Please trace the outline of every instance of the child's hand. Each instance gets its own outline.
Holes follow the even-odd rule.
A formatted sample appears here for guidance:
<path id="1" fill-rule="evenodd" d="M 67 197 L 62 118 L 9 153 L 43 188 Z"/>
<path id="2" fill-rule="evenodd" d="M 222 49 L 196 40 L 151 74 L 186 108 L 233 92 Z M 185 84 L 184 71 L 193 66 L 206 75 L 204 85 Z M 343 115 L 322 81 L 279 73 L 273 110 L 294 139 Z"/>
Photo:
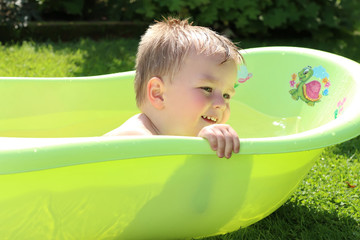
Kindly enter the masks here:
<path id="1" fill-rule="evenodd" d="M 218 157 L 222 158 L 223 157 L 230 158 L 233 152 L 238 154 L 240 147 L 240 142 L 237 134 L 233 128 L 226 124 L 214 124 L 209 126 L 205 127 L 199 132 L 198 136 L 204 138 L 208 140 L 212 149 L 217 152 Z"/>

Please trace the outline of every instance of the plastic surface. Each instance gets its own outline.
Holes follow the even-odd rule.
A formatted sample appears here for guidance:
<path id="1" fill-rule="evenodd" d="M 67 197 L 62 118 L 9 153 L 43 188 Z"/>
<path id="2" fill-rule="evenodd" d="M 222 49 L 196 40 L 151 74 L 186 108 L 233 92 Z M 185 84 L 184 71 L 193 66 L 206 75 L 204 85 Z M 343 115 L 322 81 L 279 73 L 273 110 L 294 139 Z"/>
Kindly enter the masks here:
<path id="1" fill-rule="evenodd" d="M 345 141 L 360 134 L 360 67 L 358 63 L 329 53 L 301 48 L 272 47 L 268 48 L 247 49 L 243 52 L 247 65 L 241 68 L 237 92 L 232 101 L 232 115 L 229 123 L 235 128 L 241 137 L 241 152 L 229 160 L 217 158 L 205 140 L 198 138 L 164 136 L 150 137 L 99 137 L 138 112 L 134 101 L 133 86 L 133 72 L 79 78 L 0 78 L 0 216 L 0 235 L 2 239 L 175 239 L 209 236 L 229 232 L 249 225 L 269 215 L 285 202 L 309 170 L 324 147 Z M 309 65 L 313 72 L 311 76 L 304 72 Z"/>

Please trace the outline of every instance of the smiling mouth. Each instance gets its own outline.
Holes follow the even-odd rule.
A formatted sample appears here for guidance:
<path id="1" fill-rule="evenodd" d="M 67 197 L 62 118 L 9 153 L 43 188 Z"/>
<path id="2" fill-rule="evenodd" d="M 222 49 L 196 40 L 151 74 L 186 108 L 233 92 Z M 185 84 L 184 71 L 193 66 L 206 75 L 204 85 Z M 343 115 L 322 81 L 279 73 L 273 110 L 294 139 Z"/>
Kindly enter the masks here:
<path id="1" fill-rule="evenodd" d="M 204 115 L 202 116 L 201 117 L 208 122 L 213 123 L 217 123 L 218 119 L 214 117 Z"/>

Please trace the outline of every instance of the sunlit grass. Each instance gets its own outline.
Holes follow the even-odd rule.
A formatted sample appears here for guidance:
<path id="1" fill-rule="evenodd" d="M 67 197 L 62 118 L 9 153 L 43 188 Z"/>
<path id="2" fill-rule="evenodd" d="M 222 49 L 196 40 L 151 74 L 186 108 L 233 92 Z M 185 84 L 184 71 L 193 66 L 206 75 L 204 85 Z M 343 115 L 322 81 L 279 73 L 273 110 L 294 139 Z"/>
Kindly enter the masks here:
<path id="1" fill-rule="evenodd" d="M 51 44 L 38 44 L 31 42 L 24 42 L 21 44 L 7 45 L 0 47 L 0 76 L 23 77 L 39 77 L 52 76 L 57 77 L 74 76 L 74 74 L 80 70 L 80 66 L 84 63 L 85 52 L 78 49 L 66 48 L 59 49 Z"/>
<path id="2" fill-rule="evenodd" d="M 86 76 L 96 75 L 108 73 L 113 73 L 132 70 L 134 69 L 135 56 L 138 40 L 104 40 L 96 42 L 88 39 L 84 39 L 76 42 L 58 43 L 49 42 L 45 43 L 25 42 L 13 44 L 0 45 L 0 76 L 19 77 L 63 77 Z"/>

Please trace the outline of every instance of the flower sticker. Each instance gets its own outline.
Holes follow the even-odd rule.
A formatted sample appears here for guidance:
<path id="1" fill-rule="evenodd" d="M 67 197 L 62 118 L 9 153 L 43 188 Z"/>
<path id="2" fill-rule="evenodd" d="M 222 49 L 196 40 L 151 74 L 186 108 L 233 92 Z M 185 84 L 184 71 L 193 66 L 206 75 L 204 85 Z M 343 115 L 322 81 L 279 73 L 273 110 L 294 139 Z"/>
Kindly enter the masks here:
<path id="1" fill-rule="evenodd" d="M 328 96 L 329 92 L 329 89 L 327 88 L 322 92 L 323 96 Z"/>
<path id="2" fill-rule="evenodd" d="M 295 86 L 296 81 L 295 83 L 297 76 L 294 72 L 294 74 L 292 74 L 292 80 L 290 82 L 290 87 L 294 88 Z"/>
<path id="3" fill-rule="evenodd" d="M 338 119 L 339 114 L 340 116 L 343 111 L 344 107 L 343 107 L 346 101 L 346 97 L 345 98 L 344 97 L 342 101 L 341 99 L 337 104 L 337 108 L 334 113 L 335 120 L 337 117 Z"/>

